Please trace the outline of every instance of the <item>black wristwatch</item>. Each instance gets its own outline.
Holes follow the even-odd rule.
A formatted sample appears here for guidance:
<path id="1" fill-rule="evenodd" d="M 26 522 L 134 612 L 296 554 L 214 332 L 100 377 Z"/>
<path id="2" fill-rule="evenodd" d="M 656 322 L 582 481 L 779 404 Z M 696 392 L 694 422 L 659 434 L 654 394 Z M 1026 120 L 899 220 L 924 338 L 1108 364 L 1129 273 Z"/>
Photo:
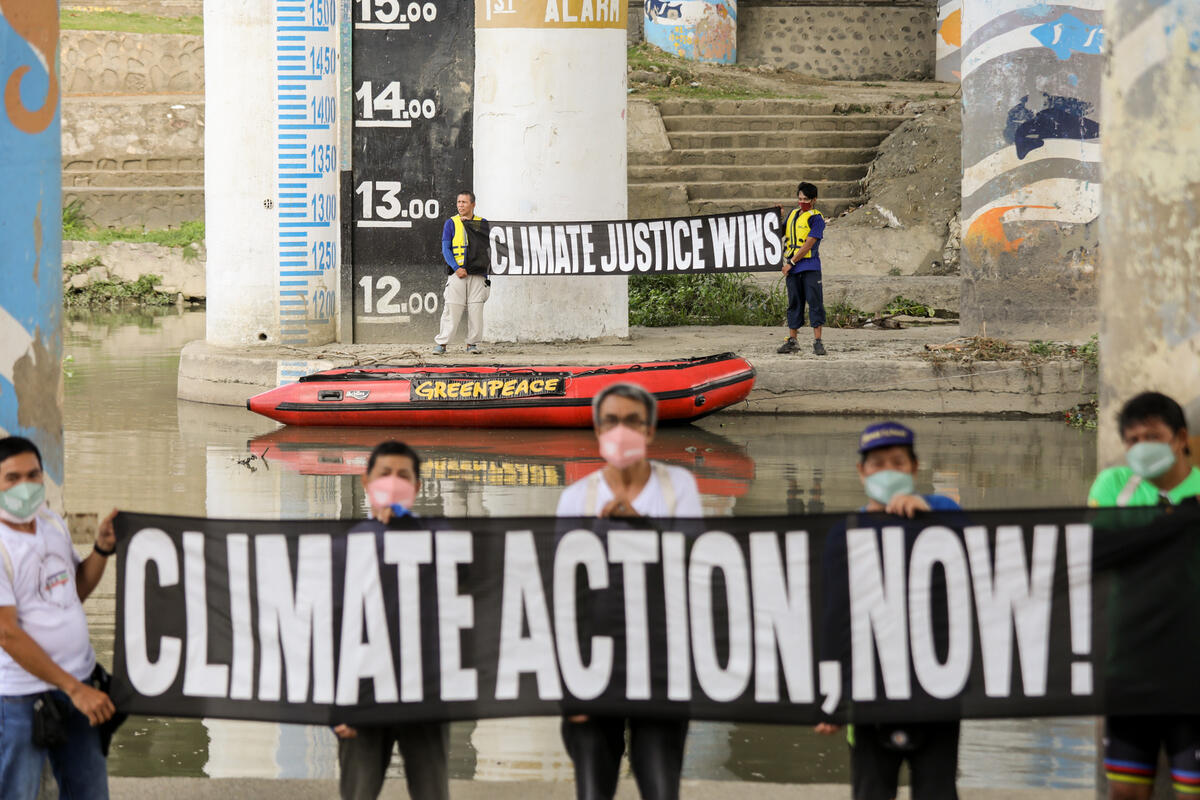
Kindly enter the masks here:
<path id="1" fill-rule="evenodd" d="M 105 558 L 107 558 L 115 554 L 116 550 L 115 547 L 109 550 L 102 549 L 99 544 L 94 542 L 93 547 L 93 551 L 98 554 Z"/>

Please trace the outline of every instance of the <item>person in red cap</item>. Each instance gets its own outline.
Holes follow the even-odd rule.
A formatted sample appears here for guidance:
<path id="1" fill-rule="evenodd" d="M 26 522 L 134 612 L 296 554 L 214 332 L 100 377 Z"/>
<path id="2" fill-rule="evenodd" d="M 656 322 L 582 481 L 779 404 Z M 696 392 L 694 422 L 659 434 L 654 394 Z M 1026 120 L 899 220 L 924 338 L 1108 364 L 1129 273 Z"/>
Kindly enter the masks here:
<path id="1" fill-rule="evenodd" d="M 846 727 L 851 753 L 851 783 L 853 800 L 893 800 L 897 795 L 900 767 L 907 760 L 913 800 L 957 800 L 956 779 L 960 723 L 956 720 L 945 722 L 878 724 L 857 724 Z M 915 451 L 913 430 L 899 423 L 888 421 L 868 426 L 860 435 L 858 473 L 869 501 L 859 512 L 894 515 L 911 519 L 919 512 L 953 512 L 961 509 L 953 499 L 938 494 L 918 494 L 914 486 L 919 464 Z M 845 525 L 833 529 L 826 545 L 827 609 L 825 624 L 827 657 L 838 659 L 849 651 L 849 596 Z M 840 725 L 824 723 L 817 725 L 816 732 L 830 736 L 840 730 Z M 907 548 L 911 548 L 916 531 L 907 531 Z"/>

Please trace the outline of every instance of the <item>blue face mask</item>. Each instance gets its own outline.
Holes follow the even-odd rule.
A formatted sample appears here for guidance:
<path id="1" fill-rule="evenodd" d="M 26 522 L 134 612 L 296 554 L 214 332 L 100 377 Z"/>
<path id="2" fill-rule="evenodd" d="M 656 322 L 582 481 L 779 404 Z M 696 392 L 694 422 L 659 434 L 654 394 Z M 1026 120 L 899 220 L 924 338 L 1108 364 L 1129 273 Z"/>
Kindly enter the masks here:
<path id="1" fill-rule="evenodd" d="M 45 500 L 45 487 L 43 483 L 27 481 L 15 485 L 0 493 L 0 518 L 14 523 L 23 524 L 30 522 L 36 515 Z"/>
<path id="2" fill-rule="evenodd" d="M 1127 463 L 1135 474 L 1144 479 L 1154 479 L 1168 472 L 1176 461 L 1176 455 L 1169 444 L 1160 442 L 1141 442 L 1130 447 L 1126 454 Z"/>
<path id="3" fill-rule="evenodd" d="M 869 498 L 885 505 L 897 494 L 914 494 L 915 482 L 912 474 L 893 470 L 882 470 L 867 476 L 864 480 L 865 492 Z"/>

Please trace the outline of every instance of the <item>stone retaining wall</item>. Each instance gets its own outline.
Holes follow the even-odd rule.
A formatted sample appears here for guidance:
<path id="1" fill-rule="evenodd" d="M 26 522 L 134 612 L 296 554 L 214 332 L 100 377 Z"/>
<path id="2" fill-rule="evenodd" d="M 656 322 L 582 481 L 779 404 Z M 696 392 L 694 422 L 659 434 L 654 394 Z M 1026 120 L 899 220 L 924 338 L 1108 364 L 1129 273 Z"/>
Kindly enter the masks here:
<path id="1" fill-rule="evenodd" d="M 203 157 L 204 141 L 204 96 L 167 100 L 154 97 L 66 98 L 62 105 L 63 114 L 62 155 L 65 169 L 124 169 L 132 167 L 154 170 L 195 169 Z"/>
<path id="2" fill-rule="evenodd" d="M 936 4 L 931 0 L 865 0 L 837 2 L 815 2 L 811 0 L 742 0 L 739 4 L 738 35 L 738 63 L 745 65 L 769 65 L 830 79 L 928 79 L 933 77 L 935 61 Z"/>
<path id="3" fill-rule="evenodd" d="M 203 37 L 186 34 L 143 34 L 118 32 L 65 30 L 60 33 L 60 72 L 64 94 L 124 93 L 202 93 L 204 88 L 203 53 Z"/>

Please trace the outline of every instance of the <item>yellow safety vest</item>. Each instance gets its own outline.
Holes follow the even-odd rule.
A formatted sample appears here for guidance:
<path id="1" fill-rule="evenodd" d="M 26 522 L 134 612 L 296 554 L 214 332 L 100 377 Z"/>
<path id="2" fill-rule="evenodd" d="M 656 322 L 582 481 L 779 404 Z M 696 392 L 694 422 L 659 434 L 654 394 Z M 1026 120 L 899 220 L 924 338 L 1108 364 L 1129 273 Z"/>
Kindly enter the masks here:
<path id="1" fill-rule="evenodd" d="M 820 213 L 815 207 L 803 213 L 799 208 L 795 208 L 789 215 L 785 229 L 785 256 L 789 258 L 802 247 L 809 236 L 811 229 L 810 219 L 815 215 L 820 216 Z M 815 257 L 811 250 L 802 257 L 809 258 Z"/>
<path id="2" fill-rule="evenodd" d="M 467 241 L 465 229 L 461 216 L 456 214 L 452 218 L 454 225 L 454 234 L 451 245 L 452 252 L 457 263 L 460 267 L 464 264 L 467 245 Z M 480 217 L 474 216 L 471 221 L 480 221 Z"/>

